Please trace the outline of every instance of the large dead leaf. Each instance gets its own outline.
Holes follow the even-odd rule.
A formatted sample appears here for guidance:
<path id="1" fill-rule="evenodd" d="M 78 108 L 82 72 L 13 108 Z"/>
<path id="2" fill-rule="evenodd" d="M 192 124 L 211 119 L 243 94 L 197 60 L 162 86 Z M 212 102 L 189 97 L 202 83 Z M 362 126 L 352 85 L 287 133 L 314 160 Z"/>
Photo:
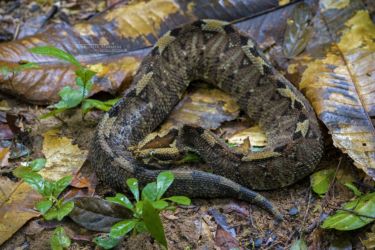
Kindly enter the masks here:
<path id="1" fill-rule="evenodd" d="M 25 183 L 19 182 L 14 182 L 5 177 L 0 177 L 0 245 L 4 243 L 8 239 L 21 227 L 29 220 L 40 215 L 37 211 L 33 209 L 35 203 L 42 197 L 33 190 L 32 190 L 30 186 Z"/>
<path id="2" fill-rule="evenodd" d="M 46 167 L 39 172 L 45 178 L 52 180 L 57 180 L 64 176 L 73 175 L 78 172 L 81 167 L 86 159 L 87 154 L 87 150 L 82 150 L 76 145 L 72 145 L 72 140 L 59 134 L 59 130 L 53 129 L 48 131 L 43 134 L 44 139 L 43 143 L 43 147 L 42 151 L 45 156 L 47 160 Z"/>
<path id="3" fill-rule="evenodd" d="M 288 71 L 292 74 L 297 70 L 299 74 L 303 73 L 299 85 L 310 101 L 319 117 L 327 127 L 332 136 L 334 145 L 350 156 L 354 161 L 356 166 L 362 169 L 375 180 L 375 131 L 371 119 L 375 114 L 375 83 L 375 67 L 374 63 L 375 55 L 375 26 L 372 22 L 368 13 L 359 0 L 353 0 L 348 4 L 338 4 L 334 1 L 323 0 L 320 5 L 319 14 L 314 20 L 315 38 L 310 43 L 307 52 L 296 60 L 296 64 L 289 65 Z M 314 53 L 319 49 L 321 53 Z"/>
<path id="4" fill-rule="evenodd" d="M 32 189 L 28 184 L 21 182 L 14 182 L 5 177 L 0 177 L 0 245 L 13 235 L 13 234 L 29 220 L 40 215 L 34 208 L 35 203 L 42 197 Z M 46 168 L 39 172 L 46 178 L 52 180 L 56 180 L 68 175 L 75 173 L 80 169 L 86 157 L 87 151 L 82 151 L 75 145 L 73 145 L 70 139 L 58 135 L 57 130 L 51 130 L 44 133 L 43 151 L 47 160 Z"/>
<path id="5" fill-rule="evenodd" d="M 134 1 L 117 5 L 87 22 L 79 23 L 73 26 L 61 24 L 52 27 L 41 33 L 17 41 L 0 44 L 0 66 L 14 67 L 21 61 L 32 61 L 41 64 L 41 69 L 29 69 L 15 75 L 9 74 L 5 77 L 0 74 L 0 90 L 19 96 L 27 101 L 39 104 L 44 104 L 58 101 L 58 91 L 64 86 L 74 86 L 74 72 L 71 66 L 51 58 L 31 54 L 27 49 L 35 46 L 50 45 L 55 46 L 69 52 L 77 57 L 80 61 L 98 72 L 98 77 L 94 78 L 95 86 L 91 94 L 101 91 L 106 91 L 113 94 L 127 87 L 128 83 L 143 57 L 162 34 L 175 27 L 202 18 L 214 18 L 232 21 L 275 9 L 279 6 L 279 1 L 275 0 L 261 1 L 256 0 L 242 1 L 212 1 L 208 3 L 204 1 L 191 2 L 180 0 L 155 0 L 151 1 Z"/>

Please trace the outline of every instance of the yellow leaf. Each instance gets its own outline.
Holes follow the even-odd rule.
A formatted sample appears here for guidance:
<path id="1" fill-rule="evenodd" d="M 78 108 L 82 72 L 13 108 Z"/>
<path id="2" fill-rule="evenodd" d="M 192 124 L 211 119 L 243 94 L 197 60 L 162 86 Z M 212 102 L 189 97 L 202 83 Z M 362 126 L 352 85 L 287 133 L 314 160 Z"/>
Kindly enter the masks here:
<path id="1" fill-rule="evenodd" d="M 375 83 L 375 67 L 374 63 L 375 55 L 375 25 L 373 24 L 367 11 L 360 10 L 354 13 L 352 17 L 347 20 L 340 30 L 334 32 L 337 34 L 342 34 L 338 43 L 332 43 L 326 53 L 325 57 L 314 60 L 307 64 L 307 68 L 304 72 L 299 86 L 304 92 L 312 104 L 318 116 L 328 128 L 333 140 L 335 146 L 339 148 L 353 159 L 356 166 L 364 171 L 375 180 L 375 131 L 370 116 L 375 116 Z"/>
<path id="2" fill-rule="evenodd" d="M 46 165 L 44 169 L 39 172 L 45 178 L 52 180 L 57 180 L 65 176 L 70 175 L 74 175 L 81 167 L 86 158 L 87 154 L 87 150 L 82 150 L 76 145 L 72 145 L 72 140 L 66 137 L 59 135 L 59 130 L 53 129 L 44 133 L 43 149 L 42 150 L 47 160 Z"/>
<path id="3" fill-rule="evenodd" d="M 27 184 L 22 182 L 14 182 L 5 177 L 0 177 L 0 245 L 4 243 L 7 240 L 25 224 L 29 220 L 40 215 L 37 211 L 33 209 L 36 202 L 42 197 Z"/>

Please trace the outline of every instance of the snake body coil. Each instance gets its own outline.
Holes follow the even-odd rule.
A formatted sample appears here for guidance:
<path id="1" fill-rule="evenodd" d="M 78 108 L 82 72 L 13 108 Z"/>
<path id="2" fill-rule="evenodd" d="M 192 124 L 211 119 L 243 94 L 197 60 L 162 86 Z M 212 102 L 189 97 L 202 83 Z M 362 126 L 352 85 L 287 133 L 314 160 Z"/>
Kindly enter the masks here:
<path id="1" fill-rule="evenodd" d="M 319 162 L 323 152 L 322 137 L 316 117 L 309 103 L 295 87 L 273 68 L 256 47 L 255 42 L 239 33 L 228 23 L 215 20 L 201 20 L 169 32 L 160 39 L 152 51 L 143 61 L 135 77 L 131 87 L 124 96 L 103 118 L 98 126 L 93 142 L 90 155 L 92 163 L 100 179 L 118 189 L 123 190 L 125 179 L 135 177 L 143 184 L 154 181 L 159 171 L 150 169 L 142 163 L 136 160 L 128 148 L 135 145 L 162 123 L 181 98 L 191 81 L 199 79 L 210 83 L 234 97 L 243 111 L 264 130 L 268 141 L 267 146 L 263 151 L 249 154 L 241 157 L 235 154 L 207 130 L 186 126 L 179 132 L 184 143 L 194 148 L 208 164 L 213 165 L 213 174 L 195 170 L 172 170 L 175 176 L 175 180 L 171 188 L 172 193 L 194 197 L 233 197 L 258 204 L 280 218 L 278 211 L 263 197 L 247 188 L 262 190 L 283 187 L 291 184 L 311 173 Z"/>

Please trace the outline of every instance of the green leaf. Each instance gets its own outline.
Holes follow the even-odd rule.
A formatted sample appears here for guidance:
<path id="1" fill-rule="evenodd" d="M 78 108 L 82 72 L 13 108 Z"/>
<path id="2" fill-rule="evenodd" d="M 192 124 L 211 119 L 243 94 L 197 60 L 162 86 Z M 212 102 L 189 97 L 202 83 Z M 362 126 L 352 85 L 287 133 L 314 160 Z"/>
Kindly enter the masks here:
<path id="1" fill-rule="evenodd" d="M 116 98 L 112 99 L 105 101 L 105 104 L 108 105 L 112 106 L 116 104 L 121 98 Z"/>
<path id="2" fill-rule="evenodd" d="M 19 177 L 25 182 L 28 184 L 35 190 L 39 193 L 42 194 L 44 193 L 45 183 L 45 181 L 41 175 L 35 172 L 30 172 L 26 173 L 26 172 Z M 18 177 L 17 174 L 16 176 Z"/>
<path id="3" fill-rule="evenodd" d="M 15 72 L 20 72 L 24 70 L 31 69 L 37 69 L 41 67 L 36 63 L 31 62 L 27 62 L 27 63 L 22 64 L 18 66 L 15 68 Z"/>
<path id="4" fill-rule="evenodd" d="M 97 73 L 87 68 L 86 68 L 83 67 L 75 71 L 76 75 L 80 78 L 82 79 L 83 83 L 86 83 L 90 81 L 96 74 Z"/>
<path id="5" fill-rule="evenodd" d="M 57 104 L 50 106 L 57 109 L 67 109 L 71 108 L 76 107 L 82 102 L 83 95 L 82 90 L 78 90 L 74 89 L 69 86 L 66 86 L 59 91 L 59 95 L 61 98 L 61 99 Z"/>
<path id="6" fill-rule="evenodd" d="M 135 207 L 134 214 L 135 212 L 135 217 L 140 218 L 142 218 L 143 210 L 143 201 L 138 201 L 137 203 L 136 201 Z"/>
<path id="7" fill-rule="evenodd" d="M 172 183 L 173 183 L 174 177 L 173 173 L 170 171 L 162 171 L 157 177 L 157 199 L 160 199 Z"/>
<path id="8" fill-rule="evenodd" d="M 110 237 L 114 238 L 118 238 L 124 236 L 134 228 L 138 221 L 139 220 L 134 219 L 130 219 L 128 220 L 124 220 L 119 222 L 112 226 L 110 233 Z"/>
<path id="9" fill-rule="evenodd" d="M 58 197 L 61 193 L 71 182 L 73 177 L 71 176 L 65 176 L 54 183 L 54 185 L 53 196 Z"/>
<path id="10" fill-rule="evenodd" d="M 361 196 L 362 194 L 362 193 L 354 184 L 347 182 L 349 183 L 345 183 L 344 185 L 353 192 L 355 196 Z"/>
<path id="11" fill-rule="evenodd" d="M 70 238 L 67 235 L 63 227 L 59 226 L 54 231 L 51 239 L 50 242 L 52 250 L 61 250 L 70 246 L 71 242 Z"/>
<path id="12" fill-rule="evenodd" d="M 191 152 L 189 151 L 179 162 L 180 164 L 185 163 L 199 163 L 203 161 L 201 157 L 196 153 L 195 152 Z"/>
<path id="13" fill-rule="evenodd" d="M 306 242 L 302 239 L 297 240 L 293 241 L 292 245 L 291 246 L 290 250 L 306 250 L 308 249 L 307 246 Z"/>
<path id="14" fill-rule="evenodd" d="M 108 234 L 103 234 L 105 235 L 101 235 L 95 238 L 94 239 L 94 243 L 99 246 L 105 249 L 111 249 L 118 245 L 121 242 L 122 238 L 123 237 L 117 238 L 113 238 Z"/>
<path id="15" fill-rule="evenodd" d="M 345 204 L 343 209 L 349 210 L 353 210 L 354 214 L 353 212 L 341 210 L 337 211 L 334 215 L 327 217 L 322 226 L 322 228 L 331 228 L 342 231 L 353 230 L 360 228 L 374 221 L 375 213 L 375 192 L 367 194 Z"/>
<path id="16" fill-rule="evenodd" d="M 21 166 L 17 167 L 17 168 L 13 170 L 13 175 L 19 178 L 23 178 L 24 175 L 28 174 L 33 173 L 33 171 L 31 167 L 29 166 L 25 167 L 27 166 Z"/>
<path id="17" fill-rule="evenodd" d="M 138 200 L 139 202 L 139 193 L 138 180 L 134 178 L 131 178 L 126 181 L 126 182 L 133 195 L 137 202 Z"/>
<path id="18" fill-rule="evenodd" d="M 140 221 L 136 224 L 135 229 L 138 233 L 148 232 L 147 231 L 147 229 L 144 222 L 142 221 Z"/>
<path id="19" fill-rule="evenodd" d="M 108 105 L 104 102 L 98 100 L 92 99 L 87 99 L 83 101 L 82 106 L 83 113 L 85 114 L 89 111 L 94 108 L 104 111 L 108 111 L 112 106 L 113 105 Z"/>
<path id="20" fill-rule="evenodd" d="M 146 226 L 146 227 L 151 235 L 153 237 L 162 245 L 167 248 L 167 242 L 165 236 L 164 229 L 159 216 L 159 213 L 148 200 L 144 200 L 143 213 L 143 219 Z"/>
<path id="21" fill-rule="evenodd" d="M 58 215 L 57 208 L 54 206 L 50 208 L 43 216 L 45 220 L 51 220 L 56 219 Z"/>
<path id="22" fill-rule="evenodd" d="M 44 180 L 44 185 L 43 192 L 41 194 L 45 197 L 49 197 L 53 195 L 53 192 L 55 188 L 55 182 L 47 180 Z"/>
<path id="23" fill-rule="evenodd" d="M 31 167 L 32 171 L 39 171 L 44 168 L 46 163 L 46 159 L 42 158 L 38 158 L 34 160 L 28 165 Z"/>
<path id="24" fill-rule="evenodd" d="M 40 213 L 44 215 L 48 210 L 52 207 L 53 203 L 51 200 L 43 200 L 36 203 L 36 208 Z"/>
<path id="25" fill-rule="evenodd" d="M 47 56 L 56 58 L 70 63 L 76 66 L 81 68 L 82 67 L 81 65 L 74 56 L 62 50 L 55 47 L 49 46 L 42 46 L 38 47 L 35 47 L 28 50 L 33 53 Z"/>
<path id="26" fill-rule="evenodd" d="M 161 210 L 167 207 L 168 207 L 169 204 L 167 204 L 169 203 L 163 200 L 158 200 L 153 202 L 152 203 L 153 207 L 156 209 Z"/>
<path id="27" fill-rule="evenodd" d="M 325 194 L 328 191 L 330 184 L 333 180 L 335 169 L 326 169 L 316 172 L 310 176 L 310 179 L 313 191 L 319 195 L 321 196 Z"/>
<path id="28" fill-rule="evenodd" d="M 185 196 L 172 196 L 165 199 L 168 200 L 169 200 L 178 204 L 185 205 L 190 205 L 191 203 L 191 202 L 190 198 L 189 198 Z"/>
<path id="29" fill-rule="evenodd" d="M 80 87 L 79 89 L 82 94 L 82 96 L 87 97 L 89 94 L 93 86 L 93 83 L 90 81 L 86 83 L 84 82 L 83 81 L 81 77 L 76 77 L 76 85 Z"/>
<path id="30" fill-rule="evenodd" d="M 151 201 L 155 201 L 157 197 L 157 186 L 156 182 L 152 182 L 150 183 L 149 183 L 143 188 L 141 196 L 142 196 L 142 200 L 143 200 L 147 199 Z"/>
<path id="31" fill-rule="evenodd" d="M 82 104 L 82 109 L 84 114 L 85 114 L 89 111 L 94 108 L 104 111 L 108 111 L 113 105 L 117 103 L 120 98 L 116 98 L 103 102 L 98 100 L 92 99 L 85 99 Z"/>
<path id="32" fill-rule="evenodd" d="M 57 214 L 56 218 L 60 221 L 73 210 L 74 206 L 74 202 L 72 201 L 67 201 L 69 202 L 65 202 L 61 207 L 57 208 Z"/>
<path id="33" fill-rule="evenodd" d="M 107 200 L 114 203 L 118 204 L 127 208 L 133 211 L 134 207 L 133 205 L 128 198 L 124 195 L 120 193 L 117 193 L 115 197 L 107 197 L 106 200 Z"/>
<path id="34" fill-rule="evenodd" d="M 38 117 L 40 119 L 45 119 L 52 116 L 56 116 L 56 115 L 65 111 L 67 110 L 64 108 L 61 109 L 57 109 L 47 113 L 48 114 L 44 114 Z"/>

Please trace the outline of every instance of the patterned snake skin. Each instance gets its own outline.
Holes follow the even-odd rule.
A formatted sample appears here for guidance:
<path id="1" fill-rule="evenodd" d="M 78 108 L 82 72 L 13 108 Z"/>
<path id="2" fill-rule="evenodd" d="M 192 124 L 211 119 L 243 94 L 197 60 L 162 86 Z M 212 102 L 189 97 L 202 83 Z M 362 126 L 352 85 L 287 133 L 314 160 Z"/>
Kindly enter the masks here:
<path id="1" fill-rule="evenodd" d="M 195 197 L 232 197 L 257 204 L 281 220 L 282 216 L 273 205 L 262 196 L 247 188 L 262 190 L 279 188 L 292 184 L 311 173 L 319 162 L 323 152 L 322 137 L 316 117 L 309 103 L 300 92 L 277 71 L 271 65 L 257 49 L 254 41 L 242 35 L 226 22 L 214 20 L 201 20 L 173 30 L 161 37 L 152 52 L 144 59 L 135 77 L 131 87 L 124 96 L 103 118 L 98 126 L 92 145 L 90 159 L 100 179 L 117 189 L 124 190 L 126 178 L 137 177 L 141 184 L 154 181 L 160 170 L 152 170 L 146 165 L 135 159 L 129 148 L 136 145 L 163 122 L 180 99 L 190 83 L 198 79 L 212 84 L 235 98 L 242 110 L 264 130 L 268 141 L 267 147 L 263 151 L 241 156 L 234 153 L 210 131 L 185 125 L 179 132 L 180 142 L 194 149 L 209 164 L 213 167 L 213 174 L 197 170 L 186 170 L 172 169 L 175 177 L 170 193 Z"/>

